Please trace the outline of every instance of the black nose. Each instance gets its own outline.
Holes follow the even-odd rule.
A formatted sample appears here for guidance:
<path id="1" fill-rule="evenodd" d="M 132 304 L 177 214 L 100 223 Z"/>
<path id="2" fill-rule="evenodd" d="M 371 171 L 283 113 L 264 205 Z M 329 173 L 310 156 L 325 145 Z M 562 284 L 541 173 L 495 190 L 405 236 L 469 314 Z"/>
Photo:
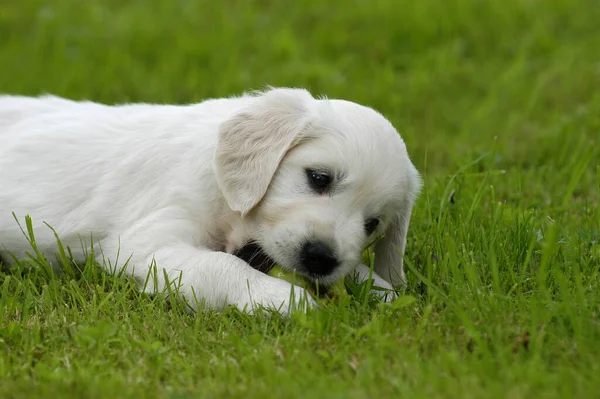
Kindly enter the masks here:
<path id="1" fill-rule="evenodd" d="M 303 266 L 312 274 L 319 275 L 327 275 L 338 265 L 338 261 L 330 247 L 320 242 L 308 242 L 303 247 L 301 253 L 301 258 Z"/>

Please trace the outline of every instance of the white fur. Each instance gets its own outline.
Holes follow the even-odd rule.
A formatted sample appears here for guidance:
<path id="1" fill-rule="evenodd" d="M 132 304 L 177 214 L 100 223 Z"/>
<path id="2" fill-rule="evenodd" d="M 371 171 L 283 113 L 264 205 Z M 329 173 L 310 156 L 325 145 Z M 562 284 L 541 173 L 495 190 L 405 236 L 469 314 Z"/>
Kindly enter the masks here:
<path id="1" fill-rule="evenodd" d="M 360 281 L 369 277 L 369 269 L 360 263 L 360 255 L 366 244 L 378 235 L 386 234 L 375 246 L 375 285 L 390 289 L 404 281 L 402 262 L 411 210 L 420 187 L 420 179 L 396 130 L 385 118 L 372 109 L 341 100 L 314 99 L 307 91 L 299 89 L 272 89 L 265 92 L 224 99 L 214 99 L 188 106 L 138 105 L 108 106 L 90 102 L 75 102 L 51 96 L 36 98 L 0 95 L 0 251 L 22 257 L 29 247 L 12 215 L 32 217 L 38 245 L 48 259 L 52 259 L 57 246 L 52 231 L 42 224 L 46 221 L 79 259 L 87 251 L 80 243 L 91 236 L 100 245 L 106 265 L 127 264 L 127 271 L 142 283 L 148 276 L 149 266 L 155 261 L 160 273 L 147 287 L 164 289 L 163 270 L 171 280 L 179 280 L 181 294 L 189 300 L 200 299 L 208 306 L 219 310 L 228 304 L 250 311 L 258 305 L 278 308 L 284 313 L 302 301 L 314 302 L 302 289 L 294 286 L 295 296 L 290 296 L 293 285 L 257 271 L 231 253 L 250 240 L 258 242 L 273 259 L 287 269 L 299 269 L 298 249 L 302 242 L 317 238 L 332 246 L 341 264 L 321 281 L 329 284 L 353 271 Z M 321 195 L 311 190 L 305 168 L 322 168 L 331 172 L 336 181 L 331 193 Z M 365 218 L 377 216 L 383 220 L 370 238 L 364 232 Z"/>

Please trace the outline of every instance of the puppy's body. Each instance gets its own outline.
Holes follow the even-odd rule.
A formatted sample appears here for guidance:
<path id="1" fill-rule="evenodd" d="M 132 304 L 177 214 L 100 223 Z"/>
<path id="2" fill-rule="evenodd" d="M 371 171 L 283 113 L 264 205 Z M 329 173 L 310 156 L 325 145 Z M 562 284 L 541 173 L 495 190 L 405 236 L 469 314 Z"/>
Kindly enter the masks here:
<path id="1" fill-rule="evenodd" d="M 29 247 L 11 213 L 22 219 L 28 213 L 33 219 L 37 245 L 50 260 L 57 248 L 54 233 L 43 224 L 49 223 L 77 257 L 82 257 L 91 237 L 100 244 L 105 263 L 118 267 L 126 262 L 128 270 L 138 281 L 144 281 L 153 262 L 180 284 L 180 292 L 189 299 L 199 299 L 215 309 L 230 304 L 249 309 L 256 305 L 275 306 L 286 312 L 290 305 L 303 300 L 304 292 L 295 286 L 296 298 L 291 298 L 292 285 L 257 271 L 232 254 L 248 242 L 257 242 L 274 261 L 328 284 L 354 270 L 363 279 L 367 277 L 365 267 L 358 264 L 360 251 L 371 236 L 362 233 L 366 217 L 376 216 L 383 226 L 398 225 L 383 241 L 394 240 L 396 256 L 389 246 L 380 256 L 389 264 L 378 269 L 396 272 L 374 277 L 377 284 L 389 288 L 403 278 L 401 261 L 410 211 L 420 182 L 399 137 L 385 119 L 369 109 L 341 101 L 315 100 L 304 90 L 276 89 L 259 95 L 210 100 L 189 106 L 137 105 L 107 106 L 89 102 L 75 102 L 51 96 L 36 98 L 0 96 L 0 250 L 21 257 Z M 311 192 L 305 172 L 319 167 L 334 180 L 327 192 Z M 159 271 L 157 285 L 161 290 L 165 280 Z M 401 237 L 391 237 L 399 230 Z"/>
<path id="2" fill-rule="evenodd" d="M 157 212 L 186 212 L 178 217 L 168 218 L 171 222 L 183 218 L 187 223 L 194 221 L 197 227 L 191 236 L 196 244 L 205 243 L 216 250 L 224 250 L 223 232 L 212 231 L 213 227 L 227 228 L 223 224 L 227 219 L 226 203 L 218 188 L 212 166 L 219 123 L 245 103 L 242 99 L 228 100 L 227 106 L 213 107 L 213 101 L 189 106 L 130 105 L 115 107 L 83 102 L 79 103 L 51 97 L 34 98 L 0 97 L 0 181 L 3 188 L 0 192 L 0 235 L 2 244 L 18 255 L 29 247 L 9 212 L 14 211 L 19 217 L 30 213 L 35 224 L 38 244 L 50 256 L 55 248 L 53 233 L 42 225 L 45 220 L 58 231 L 62 241 L 76 251 L 81 248 L 80 240 L 91 236 L 102 242 L 114 231 L 133 225 Z M 16 99 L 28 109 L 19 113 L 8 108 Z M 168 236 L 167 225 L 156 229 L 159 236 Z M 215 104 L 224 104 L 224 100 L 214 100 Z"/>

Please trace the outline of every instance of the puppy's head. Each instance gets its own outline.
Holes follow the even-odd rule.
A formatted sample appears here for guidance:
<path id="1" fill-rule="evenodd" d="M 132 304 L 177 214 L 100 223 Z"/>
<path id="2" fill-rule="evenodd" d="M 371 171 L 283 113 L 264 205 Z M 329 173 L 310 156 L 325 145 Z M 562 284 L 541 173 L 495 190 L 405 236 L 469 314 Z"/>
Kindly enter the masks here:
<path id="1" fill-rule="evenodd" d="M 380 238 L 375 245 L 375 271 L 394 286 L 404 282 L 402 260 L 411 210 L 421 185 L 418 173 L 409 159 L 405 145 L 392 125 L 376 111 L 350 102 L 338 100 L 314 99 L 307 91 L 299 89 L 272 89 L 253 98 L 248 107 L 221 125 L 214 165 L 218 184 L 230 208 L 240 213 L 241 221 L 230 249 L 231 253 L 250 242 L 276 263 L 326 285 L 337 281 L 360 262 L 361 253 L 370 242 Z"/>

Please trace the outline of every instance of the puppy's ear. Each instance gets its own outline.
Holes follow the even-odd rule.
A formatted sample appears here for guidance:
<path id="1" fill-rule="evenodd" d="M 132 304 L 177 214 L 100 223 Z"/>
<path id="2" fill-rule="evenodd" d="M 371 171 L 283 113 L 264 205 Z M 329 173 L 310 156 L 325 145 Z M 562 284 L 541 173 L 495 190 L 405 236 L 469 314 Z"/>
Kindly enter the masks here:
<path id="1" fill-rule="evenodd" d="M 420 191 L 421 185 L 421 180 L 417 171 L 411 163 L 410 168 L 408 184 L 408 194 L 400 211 L 391 221 L 383 237 L 376 243 L 374 248 L 375 256 L 374 269 L 376 273 L 395 287 L 404 287 L 406 283 L 403 267 L 403 257 L 406 246 L 407 236 L 413 205 Z"/>
<path id="2" fill-rule="evenodd" d="M 314 115 L 312 109 L 315 105 L 315 100 L 308 91 L 301 89 L 272 89 L 250 100 L 249 106 L 223 123 L 219 129 L 214 165 L 217 181 L 231 209 L 238 211 L 243 215 L 250 211 L 262 198 L 266 192 L 272 178 L 286 152 L 301 140 Z"/>

